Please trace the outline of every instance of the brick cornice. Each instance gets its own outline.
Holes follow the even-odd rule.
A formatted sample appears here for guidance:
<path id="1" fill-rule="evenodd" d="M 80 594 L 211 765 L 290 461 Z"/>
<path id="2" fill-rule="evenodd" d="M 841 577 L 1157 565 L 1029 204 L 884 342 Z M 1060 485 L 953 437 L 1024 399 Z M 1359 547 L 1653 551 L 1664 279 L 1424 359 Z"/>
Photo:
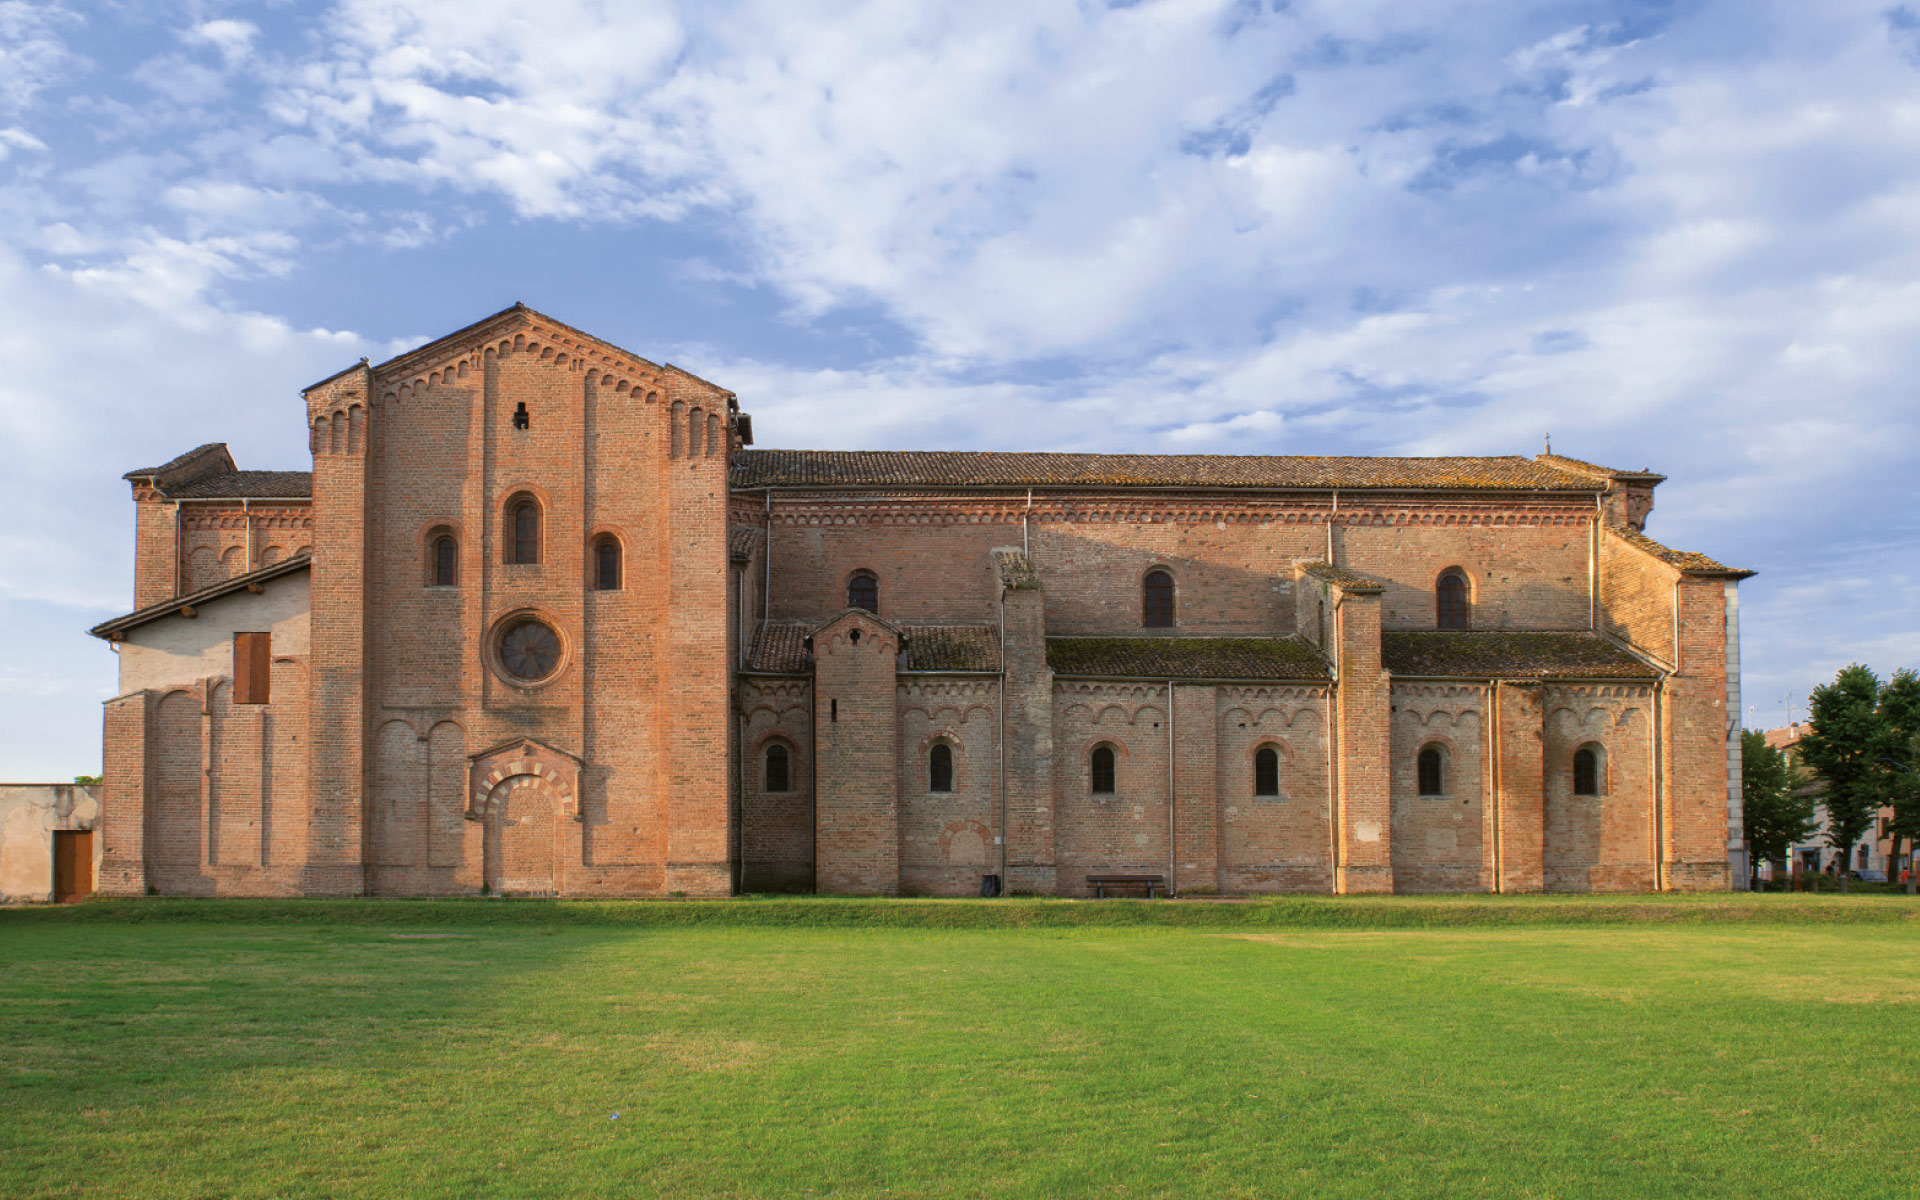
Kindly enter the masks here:
<path id="1" fill-rule="evenodd" d="M 1328 494 L 1279 495 L 1251 498 L 1169 493 L 1035 496 L 1030 510 L 1024 495 L 994 494 L 957 495 L 841 493 L 775 493 L 771 521 L 785 527 L 1016 525 L 1029 518 L 1035 524 L 1210 524 L 1386 526 L 1584 526 L 1595 520 L 1592 506 L 1569 500 L 1538 498 L 1503 501 L 1448 495 L 1340 498 L 1337 512 Z M 758 496 L 738 495 L 731 510 L 737 524 L 762 524 L 767 518 Z"/>

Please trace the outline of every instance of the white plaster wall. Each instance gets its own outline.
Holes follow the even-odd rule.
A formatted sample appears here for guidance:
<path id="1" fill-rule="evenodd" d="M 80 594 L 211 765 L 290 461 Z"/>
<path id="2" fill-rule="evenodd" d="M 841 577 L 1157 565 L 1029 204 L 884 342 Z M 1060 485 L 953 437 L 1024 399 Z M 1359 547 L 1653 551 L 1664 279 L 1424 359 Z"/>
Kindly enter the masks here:
<path id="1" fill-rule="evenodd" d="M 67 784 L 0 784 L 0 903 L 50 901 L 53 897 L 53 830 L 85 830 L 98 828 L 100 813 L 99 788 Z M 104 839 L 93 838 L 94 878 L 98 879 Z"/>
<path id="2" fill-rule="evenodd" d="M 129 632 L 125 641 L 119 643 L 121 696 L 141 690 L 190 685 L 209 676 L 231 677 L 233 635 L 238 632 L 271 632 L 273 656 L 307 658 L 310 642 L 310 574 L 303 570 L 267 581 L 261 594 L 240 591 L 197 607 L 197 617 L 171 616 L 152 621 Z"/>

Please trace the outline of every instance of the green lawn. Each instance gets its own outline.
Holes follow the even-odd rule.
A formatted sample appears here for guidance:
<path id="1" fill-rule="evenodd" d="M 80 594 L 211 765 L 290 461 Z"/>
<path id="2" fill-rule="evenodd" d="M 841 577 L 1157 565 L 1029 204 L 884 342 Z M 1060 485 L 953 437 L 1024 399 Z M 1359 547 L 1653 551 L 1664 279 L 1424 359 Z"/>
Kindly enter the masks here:
<path id="1" fill-rule="evenodd" d="M 556 905 L 537 902 L 126 902 L 0 913 L 0 1197 L 553 1196 L 1913 1196 L 1920 1187 L 1920 922 L 1915 900 L 1868 898 L 1320 900 L 1276 904 L 766 901 Z"/>

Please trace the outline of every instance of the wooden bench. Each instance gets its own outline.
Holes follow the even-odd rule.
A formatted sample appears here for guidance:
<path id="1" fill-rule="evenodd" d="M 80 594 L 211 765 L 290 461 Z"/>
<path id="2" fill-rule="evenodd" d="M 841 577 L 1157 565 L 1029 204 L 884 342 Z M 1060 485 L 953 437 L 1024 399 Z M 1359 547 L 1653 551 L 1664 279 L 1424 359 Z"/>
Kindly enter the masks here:
<path id="1" fill-rule="evenodd" d="M 1087 875 L 1086 882 L 1094 889 L 1096 898 L 1105 898 L 1105 891 L 1108 887 L 1131 886 L 1140 886 L 1145 888 L 1147 898 L 1153 898 L 1156 889 L 1165 892 L 1165 876 L 1157 874 L 1111 874 L 1109 875 Z"/>

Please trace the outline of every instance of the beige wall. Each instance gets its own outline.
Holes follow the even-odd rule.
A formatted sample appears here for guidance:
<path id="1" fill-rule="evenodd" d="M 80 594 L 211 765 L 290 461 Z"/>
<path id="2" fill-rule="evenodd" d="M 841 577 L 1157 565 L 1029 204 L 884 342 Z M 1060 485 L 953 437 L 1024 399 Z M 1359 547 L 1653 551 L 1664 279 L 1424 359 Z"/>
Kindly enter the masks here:
<path id="1" fill-rule="evenodd" d="M 0 903 L 50 901 L 53 897 L 53 831 L 58 830 L 85 830 L 97 828 L 101 808 L 97 788 L 68 784 L 0 784 Z M 95 879 L 99 874 L 102 839 L 93 839 Z"/>
<path id="2" fill-rule="evenodd" d="M 307 658 L 309 647 L 310 586 L 306 570 L 266 581 L 264 593 L 237 592 L 200 606 L 195 617 L 175 616 L 152 621 L 131 631 L 120 645 L 120 695 L 191 685 L 204 678 L 232 676 L 232 643 L 235 632 L 271 632 L 273 657 Z"/>

